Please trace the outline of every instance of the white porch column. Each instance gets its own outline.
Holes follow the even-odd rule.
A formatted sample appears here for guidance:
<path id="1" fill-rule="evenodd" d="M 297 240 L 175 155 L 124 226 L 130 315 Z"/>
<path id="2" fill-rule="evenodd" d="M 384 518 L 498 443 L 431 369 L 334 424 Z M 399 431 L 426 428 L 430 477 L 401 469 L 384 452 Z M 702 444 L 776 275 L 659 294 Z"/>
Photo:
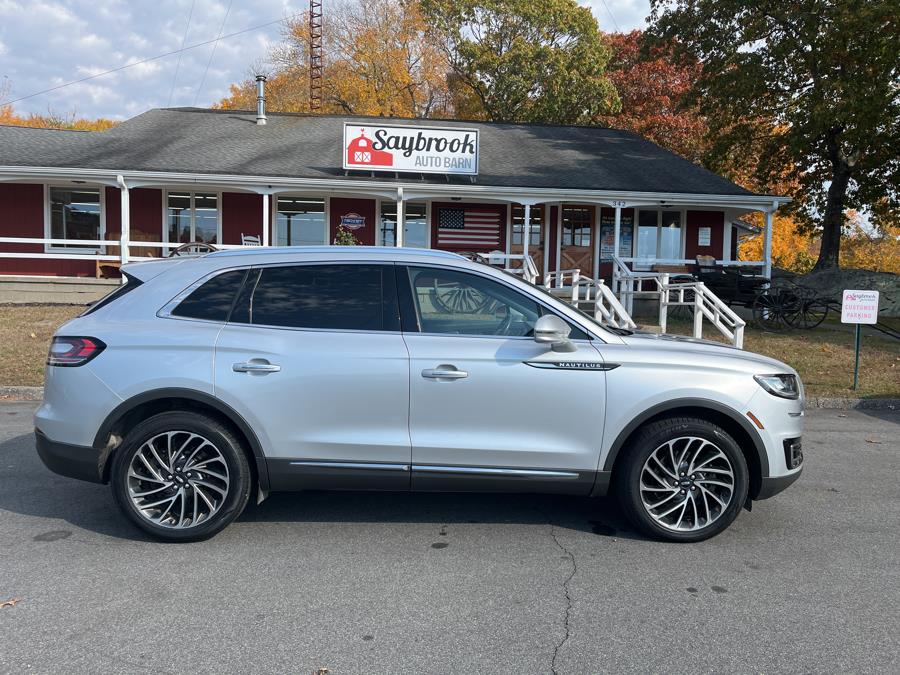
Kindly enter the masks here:
<path id="1" fill-rule="evenodd" d="M 271 194 L 263 193 L 262 196 L 263 201 L 262 208 L 262 233 L 261 242 L 262 246 L 270 246 L 270 238 L 269 234 L 270 216 L 269 212 L 270 208 L 269 203 Z"/>
<path id="2" fill-rule="evenodd" d="M 621 214 L 621 206 L 615 206 L 614 229 L 613 257 L 618 257 L 619 253 L 620 245 Z"/>
<path id="3" fill-rule="evenodd" d="M 727 217 L 723 219 L 723 261 L 732 261 L 731 252 L 732 236 L 733 226 Z"/>
<path id="4" fill-rule="evenodd" d="M 523 235 L 523 270 L 526 266 L 525 260 L 527 259 L 530 236 L 530 210 L 531 206 L 530 203 L 524 203 L 524 210 Z"/>
<path id="5" fill-rule="evenodd" d="M 398 187 L 396 205 L 397 210 L 395 236 L 395 247 L 402 247 L 404 243 L 405 227 L 405 201 L 402 187 Z"/>
<path id="6" fill-rule="evenodd" d="M 592 225 L 591 240 L 593 244 L 593 253 L 592 272 L 590 276 L 595 279 L 599 279 L 600 275 L 600 253 L 601 245 L 600 236 L 601 228 L 600 224 L 601 220 L 600 216 L 601 210 L 600 205 L 595 205 L 594 212 L 594 221 Z"/>
<path id="7" fill-rule="evenodd" d="M 129 189 L 123 177 L 119 174 L 117 181 L 119 185 L 120 193 L 121 226 L 120 239 L 120 259 L 122 264 L 129 262 L 130 224 L 130 194 Z"/>
<path id="8" fill-rule="evenodd" d="M 771 279 L 772 267 L 772 248 L 773 226 L 773 221 L 774 211 L 770 210 L 766 212 L 765 220 L 764 259 L 765 264 L 764 269 L 764 277 Z"/>

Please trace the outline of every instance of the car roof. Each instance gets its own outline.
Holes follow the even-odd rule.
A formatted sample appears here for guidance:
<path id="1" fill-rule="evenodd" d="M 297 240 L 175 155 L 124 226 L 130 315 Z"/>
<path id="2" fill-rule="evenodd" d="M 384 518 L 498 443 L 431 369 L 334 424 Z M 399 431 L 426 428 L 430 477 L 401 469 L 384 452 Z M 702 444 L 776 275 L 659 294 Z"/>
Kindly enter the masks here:
<path id="1" fill-rule="evenodd" d="M 355 256 L 370 257 L 382 260 L 429 257 L 460 260 L 466 258 L 456 253 L 432 249 L 378 246 L 300 246 L 278 247 L 258 247 L 254 246 L 213 252 L 202 257 L 213 259 L 229 257 L 268 255 L 313 254 L 351 254 Z"/>

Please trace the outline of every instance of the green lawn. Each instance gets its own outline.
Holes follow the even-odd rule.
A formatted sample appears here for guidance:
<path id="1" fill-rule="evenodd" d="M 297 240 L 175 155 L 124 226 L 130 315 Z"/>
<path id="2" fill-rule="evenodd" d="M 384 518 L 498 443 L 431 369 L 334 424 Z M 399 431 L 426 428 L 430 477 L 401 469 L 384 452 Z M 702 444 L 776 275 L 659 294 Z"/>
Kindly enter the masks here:
<path id="1" fill-rule="evenodd" d="M 748 326 L 745 333 L 745 349 L 768 355 L 788 363 L 798 370 L 805 383 L 808 395 L 828 397 L 881 397 L 900 398 L 900 342 L 883 336 L 868 328 L 864 328 L 859 392 L 852 391 L 853 347 L 854 336 L 852 327 L 830 320 L 814 331 L 796 331 L 781 333 L 765 333 Z M 82 311 L 82 307 L 60 306 L 7 306 L 0 306 L 0 385 L 41 385 L 49 340 L 57 327 Z M 690 322 L 673 320 L 669 324 L 670 333 L 691 334 Z M 724 340 L 708 323 L 704 323 L 704 338 Z M 890 323 L 900 330 L 900 320 L 895 319 Z"/>

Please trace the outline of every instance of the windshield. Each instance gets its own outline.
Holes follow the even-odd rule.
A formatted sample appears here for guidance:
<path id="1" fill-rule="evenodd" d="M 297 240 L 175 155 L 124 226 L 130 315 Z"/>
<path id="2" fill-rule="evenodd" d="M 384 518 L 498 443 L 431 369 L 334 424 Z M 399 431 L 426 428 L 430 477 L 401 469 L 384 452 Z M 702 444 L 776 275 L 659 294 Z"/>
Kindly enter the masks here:
<path id="1" fill-rule="evenodd" d="M 554 301 L 555 303 L 562 304 L 575 311 L 593 325 L 597 326 L 613 334 L 625 336 L 632 335 L 633 331 L 627 329 L 614 327 L 602 324 L 595 318 L 574 305 L 564 302 L 554 295 L 546 288 L 540 285 L 534 284 L 529 284 L 535 289 Z M 506 270 L 501 268 L 490 266 L 494 269 L 496 269 L 507 275 L 523 281 L 522 277 Z"/>

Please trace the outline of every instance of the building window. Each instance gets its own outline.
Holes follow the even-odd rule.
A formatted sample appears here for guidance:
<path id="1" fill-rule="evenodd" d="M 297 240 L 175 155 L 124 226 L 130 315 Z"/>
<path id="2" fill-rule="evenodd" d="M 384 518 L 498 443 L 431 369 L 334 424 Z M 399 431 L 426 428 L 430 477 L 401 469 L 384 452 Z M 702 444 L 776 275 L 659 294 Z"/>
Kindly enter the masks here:
<path id="1" fill-rule="evenodd" d="M 637 258 L 653 258 L 667 260 L 680 260 L 682 256 L 682 243 L 683 237 L 681 225 L 681 212 L 668 210 L 658 211 L 639 210 L 637 253 Z"/>
<path id="2" fill-rule="evenodd" d="M 403 247 L 428 248 L 428 234 L 427 207 L 425 203 L 404 203 L 404 230 Z M 397 221 L 397 205 L 395 201 L 381 201 L 381 226 L 380 230 L 382 246 L 395 246 L 395 236 Z"/>
<path id="3" fill-rule="evenodd" d="M 564 206 L 562 210 L 562 246 L 590 247 L 592 242 L 593 211 L 591 207 Z"/>
<path id="4" fill-rule="evenodd" d="M 529 216 L 530 222 L 529 233 L 529 248 L 542 245 L 543 223 L 543 206 L 537 205 L 531 207 Z M 512 209 L 512 245 L 522 247 L 523 243 L 524 206 L 518 205 L 514 205 Z"/>
<path id="5" fill-rule="evenodd" d="M 219 223 L 218 198 L 217 193 L 169 192 L 167 196 L 167 213 L 166 242 L 176 244 L 195 242 L 203 242 L 209 244 L 215 244 L 221 242 L 221 235 Z"/>
<path id="6" fill-rule="evenodd" d="M 277 200 L 277 205 L 275 223 L 275 246 L 307 246 L 322 245 L 327 243 L 327 229 L 325 215 L 325 204 L 324 199 L 314 199 L 303 197 L 279 196 Z"/>
<path id="7" fill-rule="evenodd" d="M 54 249 L 65 249 L 71 252 L 93 253 L 101 248 L 99 243 L 104 234 L 102 211 L 103 201 L 101 189 L 67 188 L 50 187 L 48 191 L 49 207 L 49 238 L 54 239 L 85 240 L 86 244 L 54 244 L 47 247 Z"/>

